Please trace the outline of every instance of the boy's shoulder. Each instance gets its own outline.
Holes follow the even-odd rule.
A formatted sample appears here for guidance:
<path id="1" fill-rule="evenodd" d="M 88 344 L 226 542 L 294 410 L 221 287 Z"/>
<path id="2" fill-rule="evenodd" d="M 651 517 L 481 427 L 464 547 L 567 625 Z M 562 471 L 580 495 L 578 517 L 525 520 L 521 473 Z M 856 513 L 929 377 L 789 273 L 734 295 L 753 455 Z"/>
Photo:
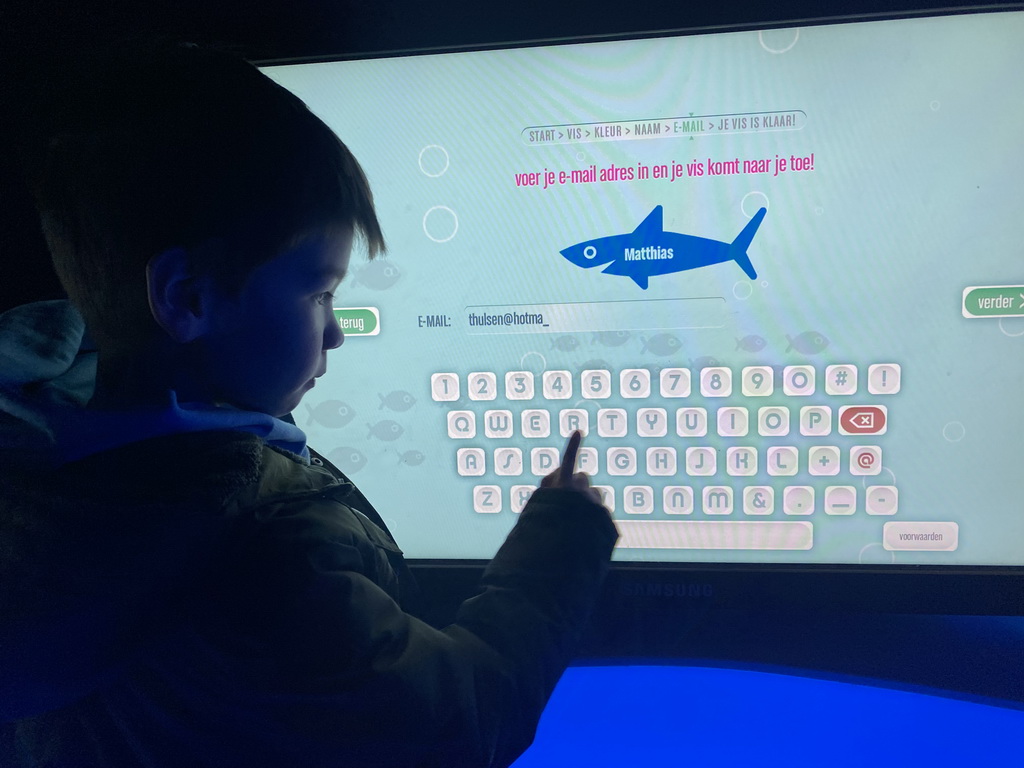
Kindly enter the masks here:
<path id="1" fill-rule="evenodd" d="M 272 446 L 254 434 L 242 431 L 224 430 L 177 433 L 145 440 L 88 457 L 65 468 L 73 477 L 65 485 L 81 498 L 112 498 L 118 504 L 178 508 L 176 515 L 200 514 L 221 517 L 244 528 L 259 528 L 261 537 L 272 539 L 292 538 L 345 542 L 401 553 L 396 544 L 371 521 L 377 514 L 349 480 L 285 450 Z"/>
<path id="2" fill-rule="evenodd" d="M 41 512 L 50 508 L 53 520 L 83 516 L 71 509 L 87 510 L 90 527 L 159 520 L 193 516 L 233 518 L 246 514 L 246 510 L 268 504 L 320 497 L 335 487 L 340 492 L 347 483 L 292 454 L 272 447 L 254 433 L 226 429 L 179 432 L 143 439 L 98 452 L 72 462 L 53 467 L 41 463 L 0 473 L 0 482 L 14 495 Z"/>
<path id="3" fill-rule="evenodd" d="M 349 482 L 271 446 L 253 434 L 236 431 L 175 433 L 104 451 L 56 469 L 29 473 L 4 473 L 0 478 L 0 535 L 9 545 L 0 571 L 36 560 L 31 569 L 85 570 L 120 571 L 142 551 L 189 550 L 197 535 L 204 542 L 193 553 L 206 562 L 244 560 L 254 568 L 260 568 L 259 559 L 301 562 L 308 553 L 323 547 L 350 551 L 345 560 L 374 580 L 393 581 L 388 565 L 401 558 L 400 549 L 360 511 L 360 495 Z M 103 563 L 93 563 L 101 552 Z"/>
<path id="4" fill-rule="evenodd" d="M 257 436 L 239 431 L 220 430 L 175 433 L 144 439 L 95 453 L 52 470 L 52 480 L 79 499 L 103 498 L 110 502 L 137 505 L 196 502 L 210 504 L 225 504 L 235 494 L 259 482 L 264 463 L 265 445 Z"/>
<path id="5" fill-rule="evenodd" d="M 247 514 L 250 509 L 293 504 L 298 502 L 342 498 L 353 489 L 350 483 L 290 452 L 270 445 L 258 436 L 247 431 L 225 429 L 180 432 L 148 438 L 97 453 L 54 470 L 53 484 L 82 499 L 104 499 L 115 504 L 203 506 L 207 512 L 231 517 Z"/>

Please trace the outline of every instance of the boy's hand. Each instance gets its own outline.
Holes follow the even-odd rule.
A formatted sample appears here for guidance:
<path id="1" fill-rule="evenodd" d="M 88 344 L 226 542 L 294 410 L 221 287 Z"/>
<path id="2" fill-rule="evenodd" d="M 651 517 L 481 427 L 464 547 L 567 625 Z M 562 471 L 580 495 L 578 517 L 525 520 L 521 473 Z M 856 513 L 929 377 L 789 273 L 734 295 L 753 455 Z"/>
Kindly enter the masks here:
<path id="1" fill-rule="evenodd" d="M 578 452 L 582 439 L 582 433 L 577 429 L 571 435 L 565 449 L 560 466 L 554 471 L 542 479 L 540 486 L 545 487 L 574 489 L 586 495 L 594 502 L 602 504 L 600 492 L 590 486 L 588 476 L 582 472 L 575 472 L 576 461 Z"/>

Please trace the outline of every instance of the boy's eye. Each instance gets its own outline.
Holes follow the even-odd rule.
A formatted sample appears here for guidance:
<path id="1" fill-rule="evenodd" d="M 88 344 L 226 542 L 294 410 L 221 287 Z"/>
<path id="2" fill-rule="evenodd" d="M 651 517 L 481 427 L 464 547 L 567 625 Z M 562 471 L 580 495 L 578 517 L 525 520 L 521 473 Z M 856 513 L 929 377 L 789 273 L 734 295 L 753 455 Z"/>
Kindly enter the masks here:
<path id="1" fill-rule="evenodd" d="M 324 292 L 317 295 L 316 299 L 319 304 L 324 305 L 329 305 L 333 303 L 334 295 L 332 292 Z"/>

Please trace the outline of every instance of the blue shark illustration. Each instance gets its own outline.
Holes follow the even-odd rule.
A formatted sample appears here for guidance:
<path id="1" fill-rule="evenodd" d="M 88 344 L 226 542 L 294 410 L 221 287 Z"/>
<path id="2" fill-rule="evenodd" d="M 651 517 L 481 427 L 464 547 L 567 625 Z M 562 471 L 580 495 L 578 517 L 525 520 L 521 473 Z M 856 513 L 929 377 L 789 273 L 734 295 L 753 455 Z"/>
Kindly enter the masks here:
<path id="1" fill-rule="evenodd" d="M 561 251 L 562 255 L 574 265 L 585 268 L 606 265 L 603 273 L 629 277 L 642 289 L 647 290 L 650 276 L 689 270 L 734 260 L 751 280 L 756 279 L 757 274 L 746 252 L 766 212 L 766 208 L 760 208 L 731 243 L 672 232 L 663 231 L 663 207 L 658 204 L 633 232 L 594 239 L 576 244 Z"/>

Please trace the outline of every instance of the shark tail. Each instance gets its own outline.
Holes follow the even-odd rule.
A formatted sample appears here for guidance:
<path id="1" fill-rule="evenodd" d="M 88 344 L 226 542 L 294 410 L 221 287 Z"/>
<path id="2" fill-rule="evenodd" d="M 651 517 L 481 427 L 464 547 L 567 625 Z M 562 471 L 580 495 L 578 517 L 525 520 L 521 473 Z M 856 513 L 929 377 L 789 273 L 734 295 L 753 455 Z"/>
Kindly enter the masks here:
<path id="1" fill-rule="evenodd" d="M 766 208 L 761 207 L 730 245 L 730 250 L 733 260 L 737 262 L 750 279 L 756 279 L 757 274 L 746 252 L 758 228 L 766 213 Z"/>

